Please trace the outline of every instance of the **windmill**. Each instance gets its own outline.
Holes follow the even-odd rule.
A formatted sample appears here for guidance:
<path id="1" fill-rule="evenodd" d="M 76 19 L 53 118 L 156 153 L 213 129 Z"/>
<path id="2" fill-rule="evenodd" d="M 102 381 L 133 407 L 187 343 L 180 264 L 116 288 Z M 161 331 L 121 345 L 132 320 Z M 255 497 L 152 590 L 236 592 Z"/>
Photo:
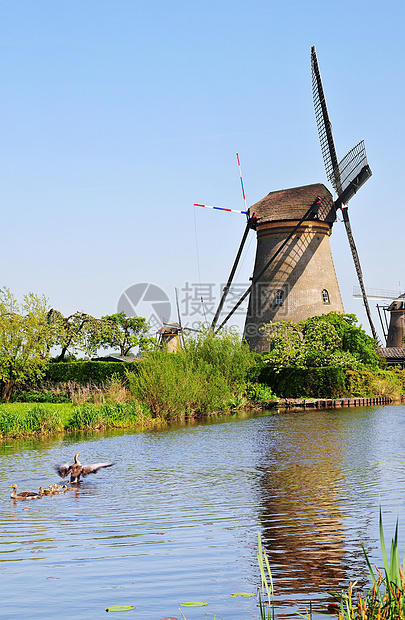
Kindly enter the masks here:
<path id="1" fill-rule="evenodd" d="M 372 319 L 364 284 L 360 262 L 350 223 L 348 209 L 348 202 L 365 182 L 369 179 L 372 173 L 367 162 L 364 140 L 357 144 L 339 163 L 337 157 L 335 145 L 320 73 L 315 47 L 314 45 L 311 50 L 312 84 L 315 113 L 321 147 L 327 178 L 331 183 L 337 195 L 335 202 L 336 207 L 341 209 L 348 239 L 360 287 L 367 316 L 372 334 L 375 340 L 379 341 Z"/>
<path id="2" fill-rule="evenodd" d="M 387 302 L 383 305 L 376 304 L 384 337 L 386 341 L 386 349 L 395 348 L 404 349 L 405 323 L 405 295 L 398 291 L 366 288 L 366 292 L 367 298 Z M 353 290 L 353 297 L 357 298 L 364 297 L 360 288 L 355 286 Z M 390 314 L 389 324 L 387 318 L 387 313 Z M 382 354 L 385 356 L 384 350 L 381 350 Z M 381 308 L 383 312 L 381 315 Z"/>
<path id="3" fill-rule="evenodd" d="M 178 322 L 162 322 L 160 329 L 156 332 L 159 344 L 165 347 L 166 351 L 170 353 L 175 353 L 184 348 L 184 331 L 190 331 L 198 333 L 201 331 L 191 328 L 182 326 L 178 297 L 178 292 L 176 287 L 175 289 L 176 306 L 177 308 Z"/>
<path id="4" fill-rule="evenodd" d="M 325 186 L 320 183 L 272 192 L 249 208 L 246 229 L 231 273 L 212 325 L 212 329 L 220 330 L 249 295 L 249 302 L 244 331 L 244 336 L 253 350 L 262 351 L 268 348 L 265 325 L 273 321 L 286 320 L 298 322 L 311 316 L 325 314 L 332 311 L 344 312 L 330 247 L 329 238 L 333 224 L 336 220 L 336 209 L 341 208 L 356 269 L 362 289 L 364 288 L 360 264 L 349 221 L 347 203 L 372 173 L 366 159 L 364 141 L 355 146 L 339 164 L 337 158 L 314 46 L 311 51 L 313 87 L 316 117 L 327 174 L 337 194 L 336 201 Z M 245 240 L 250 227 L 257 231 L 257 246 L 255 263 L 250 285 L 217 328 L 216 325 Z M 374 337 L 377 338 L 366 299 L 370 323 Z"/>

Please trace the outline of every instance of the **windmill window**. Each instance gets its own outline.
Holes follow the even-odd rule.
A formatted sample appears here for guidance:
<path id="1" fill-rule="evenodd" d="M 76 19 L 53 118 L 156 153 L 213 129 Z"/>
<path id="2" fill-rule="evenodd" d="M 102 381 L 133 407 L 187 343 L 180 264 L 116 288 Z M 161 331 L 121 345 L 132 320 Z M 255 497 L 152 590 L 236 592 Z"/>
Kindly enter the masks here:
<path id="1" fill-rule="evenodd" d="M 330 302 L 329 293 L 327 289 L 323 289 L 322 292 L 323 303 L 326 304 L 330 304 Z"/>
<path id="2" fill-rule="evenodd" d="M 284 292 L 283 290 L 279 290 L 276 292 L 275 301 L 276 305 L 282 305 L 284 301 Z"/>

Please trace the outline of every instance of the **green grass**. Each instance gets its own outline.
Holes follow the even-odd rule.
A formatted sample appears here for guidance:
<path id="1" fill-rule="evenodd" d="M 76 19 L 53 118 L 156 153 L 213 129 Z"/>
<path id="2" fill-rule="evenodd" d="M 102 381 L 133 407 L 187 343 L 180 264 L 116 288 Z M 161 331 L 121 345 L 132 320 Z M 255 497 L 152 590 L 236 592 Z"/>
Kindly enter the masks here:
<path id="1" fill-rule="evenodd" d="M 134 400 L 133 402 L 121 404 L 106 404 L 99 406 L 89 404 L 81 405 L 74 405 L 70 403 L 53 404 L 12 403 L 0 404 L 0 437 L 19 437 L 27 435 L 46 434 L 79 430 L 100 430 L 108 428 L 126 428 L 150 425 L 151 415 Z"/>

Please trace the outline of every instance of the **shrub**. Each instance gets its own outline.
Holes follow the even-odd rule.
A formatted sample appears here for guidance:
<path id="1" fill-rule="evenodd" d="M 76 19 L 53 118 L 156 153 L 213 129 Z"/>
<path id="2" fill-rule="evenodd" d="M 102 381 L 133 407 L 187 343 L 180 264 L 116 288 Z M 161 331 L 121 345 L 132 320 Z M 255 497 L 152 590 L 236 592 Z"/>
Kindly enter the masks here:
<path id="1" fill-rule="evenodd" d="M 203 329 L 195 336 L 187 336 L 184 349 L 176 353 L 169 353 L 164 349 L 147 351 L 138 367 L 138 373 L 127 372 L 131 394 L 138 400 L 148 406 L 153 416 L 174 417 L 198 415 L 212 411 L 224 411 L 235 402 L 234 396 L 241 397 L 244 391 L 248 371 L 253 366 L 256 356 L 250 352 L 246 343 L 242 341 L 237 333 L 223 331 L 215 336 L 211 330 Z"/>
<path id="2" fill-rule="evenodd" d="M 270 352 L 263 354 L 264 362 L 277 372 L 284 368 L 294 368 L 308 369 L 318 367 L 332 367 L 355 370 L 371 369 L 378 370 L 381 365 L 381 359 L 377 350 L 377 343 L 365 333 L 361 326 L 356 326 L 357 320 L 355 315 L 346 315 L 333 312 L 326 315 L 311 317 L 296 324 L 284 321 L 272 323 L 266 326 L 266 331 Z"/>
<path id="3" fill-rule="evenodd" d="M 117 375 L 125 379 L 127 369 L 136 372 L 137 362 L 113 362 L 91 361 L 75 361 L 73 362 L 53 362 L 48 365 L 45 380 L 54 383 L 63 383 L 74 382 L 82 384 L 102 384 L 107 382 L 113 375 Z"/>
<path id="4" fill-rule="evenodd" d="M 11 402 L 40 403 L 63 403 L 70 402 L 69 396 L 64 392 L 60 390 L 39 390 L 31 389 L 33 390 L 24 389 L 26 390 L 17 391 L 13 394 L 11 398 Z"/>

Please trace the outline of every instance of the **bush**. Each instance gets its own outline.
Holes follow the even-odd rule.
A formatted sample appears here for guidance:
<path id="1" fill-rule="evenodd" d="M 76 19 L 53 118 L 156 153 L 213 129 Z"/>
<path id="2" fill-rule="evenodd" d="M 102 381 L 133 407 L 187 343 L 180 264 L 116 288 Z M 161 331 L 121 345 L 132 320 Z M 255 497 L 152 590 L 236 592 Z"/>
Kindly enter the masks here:
<path id="1" fill-rule="evenodd" d="M 226 409 L 226 401 L 230 400 L 232 392 L 225 379 L 216 369 L 207 362 L 201 361 L 197 364 L 192 363 L 185 352 L 180 352 L 175 354 L 164 351 L 156 351 L 150 353 L 144 358 L 138 374 L 128 373 L 128 377 L 131 394 L 138 400 L 146 404 L 154 417 L 176 417 L 198 415 L 211 411 L 220 411 Z"/>
<path id="2" fill-rule="evenodd" d="M 322 367 L 305 369 L 297 368 L 284 368 L 278 371 L 278 372 L 272 368 L 263 368 L 259 376 L 259 381 L 271 387 L 274 392 L 280 397 L 287 398 L 299 398 L 303 397 L 314 398 L 337 398 L 343 396 L 345 389 L 345 373 L 342 368 L 328 367 Z"/>
<path id="3" fill-rule="evenodd" d="M 271 387 L 262 383 L 257 382 L 253 383 L 247 383 L 246 394 L 249 399 L 254 401 L 264 406 L 266 403 L 278 400 Z"/>
<path id="4" fill-rule="evenodd" d="M 65 392 L 53 390 L 34 390 L 25 390 L 17 391 L 13 394 L 11 398 L 11 402 L 40 403 L 62 403 L 71 402 L 69 396 Z"/>
<path id="5" fill-rule="evenodd" d="M 309 369 L 317 367 L 331 367 L 355 370 L 378 370 L 381 365 L 381 359 L 377 350 L 377 343 L 365 333 L 361 326 L 356 326 L 357 320 L 355 315 L 346 315 L 333 312 L 326 315 L 311 317 L 296 324 L 284 321 L 272 323 L 266 326 L 266 332 L 270 351 L 263 354 L 263 359 L 267 365 L 277 371 L 287 368 L 294 368 Z"/>
<path id="6" fill-rule="evenodd" d="M 359 371 L 347 370 L 341 368 L 327 367 L 301 369 L 297 368 L 284 368 L 278 371 L 272 368 L 263 367 L 259 376 L 259 381 L 271 387 L 273 391 L 283 398 L 330 398 L 353 397 L 387 396 L 393 399 L 398 398 L 403 390 L 403 382 L 405 378 L 405 371 L 382 370 L 375 372 L 363 370 Z"/>
<path id="7" fill-rule="evenodd" d="M 46 373 L 45 380 L 54 383 L 63 383 L 74 382 L 82 384 L 87 384 L 91 383 L 100 384 L 107 382 L 113 375 L 117 375 L 125 379 L 127 369 L 136 373 L 138 362 L 113 362 L 91 361 L 75 361 L 73 362 L 53 362 L 49 364 Z"/>
<path id="8" fill-rule="evenodd" d="M 165 349 L 149 351 L 143 357 L 136 374 L 128 372 L 130 391 L 137 400 L 146 404 L 154 417 L 176 417 L 198 415 L 213 411 L 223 411 L 227 409 L 241 397 L 246 387 L 245 383 L 249 369 L 253 365 L 256 358 L 249 350 L 248 345 L 242 341 L 237 333 L 223 330 L 215 336 L 211 330 L 203 329 L 195 336 L 186 337 L 184 349 L 176 353 L 168 353 Z"/>

